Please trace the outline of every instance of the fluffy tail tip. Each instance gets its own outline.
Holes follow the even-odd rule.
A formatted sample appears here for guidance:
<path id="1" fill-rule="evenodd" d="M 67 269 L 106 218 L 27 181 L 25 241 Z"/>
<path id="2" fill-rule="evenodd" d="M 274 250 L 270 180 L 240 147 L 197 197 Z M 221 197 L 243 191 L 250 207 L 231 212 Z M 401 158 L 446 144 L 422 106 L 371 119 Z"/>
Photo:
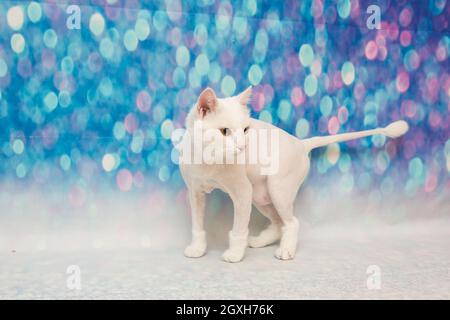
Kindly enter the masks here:
<path id="1" fill-rule="evenodd" d="M 401 136 L 407 132 L 409 128 L 409 127 L 406 121 L 400 120 L 392 123 L 385 127 L 384 130 L 385 135 L 391 138 L 396 138 Z"/>

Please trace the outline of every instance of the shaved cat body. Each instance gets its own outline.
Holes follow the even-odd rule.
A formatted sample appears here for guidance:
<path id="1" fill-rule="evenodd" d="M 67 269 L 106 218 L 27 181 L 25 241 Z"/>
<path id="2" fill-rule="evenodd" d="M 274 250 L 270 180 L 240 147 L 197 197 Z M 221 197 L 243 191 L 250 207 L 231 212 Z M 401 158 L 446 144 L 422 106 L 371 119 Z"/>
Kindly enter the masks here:
<path id="1" fill-rule="evenodd" d="M 405 121 L 397 121 L 384 128 L 301 140 L 273 125 L 250 117 L 247 105 L 251 96 L 251 87 L 237 96 L 221 99 L 217 98 L 213 90 L 208 88 L 202 92 L 197 102 L 188 115 L 186 122 L 186 135 L 190 135 L 194 139 L 184 139 L 183 144 L 209 151 L 220 161 L 195 163 L 188 161 L 180 162 L 180 170 L 188 189 L 192 220 L 192 242 L 184 251 L 186 257 L 202 257 L 206 252 L 207 246 L 203 220 L 205 212 L 205 195 L 215 189 L 220 189 L 229 194 L 233 202 L 234 214 L 233 228 L 229 233 L 229 249 L 224 252 L 223 259 L 228 262 L 237 262 L 242 260 L 247 246 L 254 247 L 263 247 L 281 241 L 275 252 L 275 257 L 282 260 L 292 259 L 295 255 L 299 228 L 299 223 L 294 214 L 294 203 L 298 190 L 308 174 L 310 166 L 309 154 L 312 149 L 332 143 L 354 139 L 377 134 L 383 134 L 390 137 L 397 137 L 409 130 Z M 248 227 L 252 205 L 270 220 L 270 224 L 258 236 L 248 237 Z M 194 128 L 196 123 L 201 123 L 201 130 L 207 137 L 195 137 Z M 265 158 L 259 157 L 263 148 L 271 157 Z M 236 160 L 222 162 L 225 158 Z M 268 166 L 277 170 L 267 170 Z"/>

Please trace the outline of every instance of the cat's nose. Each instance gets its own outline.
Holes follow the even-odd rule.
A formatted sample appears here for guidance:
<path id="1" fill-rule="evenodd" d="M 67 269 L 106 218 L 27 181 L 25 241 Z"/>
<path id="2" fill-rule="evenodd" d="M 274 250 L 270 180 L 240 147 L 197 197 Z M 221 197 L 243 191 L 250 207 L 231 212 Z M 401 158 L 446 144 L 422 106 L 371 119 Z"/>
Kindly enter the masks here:
<path id="1" fill-rule="evenodd" d="M 238 149 L 241 151 L 243 151 L 246 147 L 246 145 L 244 144 L 242 145 L 238 145 Z"/>

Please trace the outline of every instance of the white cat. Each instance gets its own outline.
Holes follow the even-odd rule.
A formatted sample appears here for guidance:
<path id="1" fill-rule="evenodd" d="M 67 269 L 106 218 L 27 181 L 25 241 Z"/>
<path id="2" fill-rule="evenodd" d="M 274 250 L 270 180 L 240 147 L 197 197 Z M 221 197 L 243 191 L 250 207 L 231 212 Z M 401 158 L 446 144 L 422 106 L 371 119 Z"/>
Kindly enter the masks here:
<path id="1" fill-rule="evenodd" d="M 408 124 L 404 121 L 397 121 L 383 128 L 301 140 L 268 123 L 251 118 L 247 106 L 251 96 L 251 86 L 237 96 L 219 99 L 211 88 L 205 89 L 200 95 L 196 104 L 189 113 L 186 120 L 186 132 L 182 143 L 197 150 L 200 145 L 204 154 L 207 149 L 217 161 L 231 155 L 235 160 L 241 155 L 248 156 L 249 150 L 254 150 L 255 139 L 249 139 L 250 132 L 257 133 L 268 132 L 272 137 L 276 137 L 275 144 L 265 145 L 268 152 L 272 152 L 272 161 L 278 161 L 277 171 L 264 175 L 261 161 L 250 163 L 247 156 L 245 162 L 231 162 L 184 161 L 180 162 L 180 169 L 188 189 L 192 218 L 192 242 L 185 250 L 184 254 L 188 257 L 200 257 L 205 254 L 207 246 L 204 227 L 205 193 L 210 193 L 213 189 L 218 188 L 229 194 L 234 204 L 234 220 L 232 229 L 229 234 L 229 249 L 224 252 L 223 259 L 228 262 L 237 262 L 242 260 L 247 246 L 256 248 L 266 246 L 280 240 L 280 245 L 274 256 L 282 260 L 292 259 L 296 251 L 299 223 L 294 214 L 293 204 L 299 188 L 307 175 L 310 165 L 309 153 L 312 149 L 334 143 L 379 134 L 394 138 L 399 137 L 408 131 Z M 252 204 L 265 216 L 270 220 L 270 225 L 257 236 L 248 237 L 248 227 Z M 196 138 L 185 139 L 188 135 L 195 136 L 194 129 L 196 123 L 201 123 L 200 127 L 204 134 L 200 141 Z"/>

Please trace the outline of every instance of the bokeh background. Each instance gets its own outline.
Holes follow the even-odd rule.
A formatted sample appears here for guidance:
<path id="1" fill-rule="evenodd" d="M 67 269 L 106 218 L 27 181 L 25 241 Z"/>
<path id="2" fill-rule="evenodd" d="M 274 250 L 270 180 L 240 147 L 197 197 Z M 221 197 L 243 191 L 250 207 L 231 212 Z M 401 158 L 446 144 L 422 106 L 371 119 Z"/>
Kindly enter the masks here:
<path id="1" fill-rule="evenodd" d="M 449 3 L 445 0 L 390 1 L 364 0 L 255 1 L 173 0 L 17 1 L 1 0 L 0 13 L 0 298 L 109 298 L 198 299 L 401 298 L 449 298 L 450 234 L 450 148 Z M 195 261 L 181 255 L 190 238 L 189 206 L 170 137 L 173 130 L 184 126 L 185 116 L 204 87 L 211 86 L 221 97 L 235 94 L 252 84 L 255 92 L 250 107 L 253 116 L 276 125 L 300 138 L 369 129 L 403 118 L 410 124 L 410 131 L 400 139 L 390 140 L 377 136 L 314 150 L 310 175 L 299 193 L 295 211 L 302 224 L 296 260 L 284 263 L 272 258 L 275 247 L 248 250 L 244 262 L 232 265 L 219 261 L 227 245 L 227 235 L 232 223 L 232 206 L 228 197 L 216 190 L 207 201 L 208 255 Z M 367 28 L 368 6 L 377 5 L 382 13 L 380 29 Z M 74 290 L 67 285 L 69 265 L 80 268 L 82 290 Z M 380 290 L 372 290 L 366 285 L 372 269 L 382 273 Z M 255 235 L 267 221 L 254 211 L 249 230 Z M 74 25 L 80 12 L 80 28 L 67 28 Z"/>
<path id="2" fill-rule="evenodd" d="M 221 96 L 230 96 L 253 84 L 252 116 L 273 123 L 300 138 L 374 128 L 402 118 L 409 123 L 411 130 L 401 139 L 390 140 L 377 136 L 313 151 L 311 172 L 302 193 L 310 207 L 304 215 L 312 222 L 339 216 L 350 210 L 358 217 L 387 205 L 386 215 L 396 221 L 413 217 L 447 216 L 450 166 L 449 113 L 450 78 L 449 73 L 449 6 L 446 0 L 414 1 L 366 1 L 362 0 L 310 1 L 147 1 L 128 0 L 64 1 L 0 1 L 0 217 L 5 234 L 11 232 L 21 244 L 28 242 L 18 236 L 14 222 L 23 221 L 21 230 L 28 227 L 45 239 L 54 231 L 80 225 L 68 222 L 78 221 L 88 235 L 90 246 L 98 229 L 110 222 L 115 211 L 122 214 L 113 227 L 118 237 L 130 228 L 126 222 L 135 217 L 143 229 L 158 217 L 169 225 L 168 214 L 184 216 L 179 223 L 188 230 L 188 213 L 184 186 L 177 164 L 177 156 L 170 139 L 173 130 L 184 126 L 185 117 L 202 89 L 209 85 Z M 381 29 L 368 29 L 366 7 L 373 4 L 381 8 Z M 231 211 L 226 198 L 220 195 L 214 195 L 210 209 L 213 213 Z M 67 24 L 74 14 L 66 12 L 68 4 L 79 4 L 80 28 L 69 29 Z M 341 199 L 345 209 L 320 207 L 333 201 L 334 197 Z M 14 247 L 13 238 L 4 236 L 3 243 Z M 418 203 L 430 206 L 425 210 L 417 210 Z M 401 203 L 412 207 L 400 210 Z M 122 240 L 133 236 L 131 230 Z"/>

